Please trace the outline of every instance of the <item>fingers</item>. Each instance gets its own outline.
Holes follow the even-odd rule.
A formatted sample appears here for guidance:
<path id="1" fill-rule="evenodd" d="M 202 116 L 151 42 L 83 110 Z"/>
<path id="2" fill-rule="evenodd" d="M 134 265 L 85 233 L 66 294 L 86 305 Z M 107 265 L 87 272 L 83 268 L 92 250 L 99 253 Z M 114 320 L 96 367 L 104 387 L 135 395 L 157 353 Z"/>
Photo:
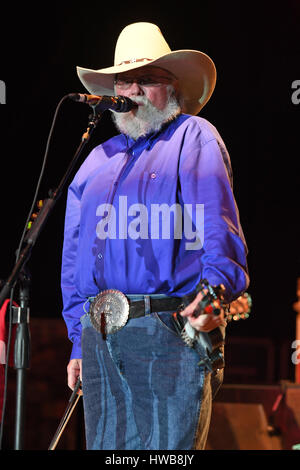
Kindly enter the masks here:
<path id="1" fill-rule="evenodd" d="M 187 317 L 190 324 L 198 331 L 209 332 L 221 325 L 226 325 L 224 318 L 224 313 L 223 309 L 220 310 L 220 314 L 216 315 L 212 313 L 208 313 L 200 314 L 196 319 L 193 315 L 197 309 L 199 303 L 203 298 L 203 294 L 200 292 L 190 304 L 182 311 L 180 313 L 183 317 Z M 213 303 L 215 308 L 220 308 L 219 302 L 215 301 Z"/>
<path id="2" fill-rule="evenodd" d="M 206 314 L 201 315 L 196 318 L 191 317 L 193 316 L 188 316 L 188 320 L 191 325 L 194 328 L 198 331 L 209 332 L 221 325 L 225 324 L 224 321 L 224 315 L 221 313 L 220 315 Z"/>
<path id="3" fill-rule="evenodd" d="M 186 306 L 184 310 L 179 313 L 183 316 L 189 316 L 193 314 L 197 307 L 199 303 L 203 298 L 203 294 L 201 292 L 199 293 L 198 293 L 194 300 L 188 305 Z"/>
<path id="4" fill-rule="evenodd" d="M 80 359 L 71 359 L 67 367 L 67 377 L 68 385 L 71 390 L 74 390 L 76 384 L 79 376 L 81 381 L 82 379 L 82 360 Z"/>

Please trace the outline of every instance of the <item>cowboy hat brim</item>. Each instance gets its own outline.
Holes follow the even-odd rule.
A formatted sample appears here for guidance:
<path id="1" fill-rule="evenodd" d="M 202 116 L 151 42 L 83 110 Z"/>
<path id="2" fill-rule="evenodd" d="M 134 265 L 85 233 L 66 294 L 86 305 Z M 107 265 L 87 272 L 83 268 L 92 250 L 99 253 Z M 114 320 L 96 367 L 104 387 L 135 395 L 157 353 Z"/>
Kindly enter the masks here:
<path id="1" fill-rule="evenodd" d="M 103 69 L 95 70 L 77 67 L 77 73 L 82 83 L 89 93 L 102 96 L 105 95 L 111 96 L 115 94 L 114 89 L 114 79 L 116 74 L 128 71 L 148 65 L 151 65 L 163 68 L 171 72 L 177 77 L 180 91 L 183 101 L 183 112 L 188 114 L 197 115 L 210 98 L 214 90 L 216 82 L 216 68 L 209 56 L 202 52 L 193 50 L 179 50 L 177 51 L 172 51 L 154 60 L 146 59 L 141 63 L 140 61 L 127 61 L 124 63 Z"/>

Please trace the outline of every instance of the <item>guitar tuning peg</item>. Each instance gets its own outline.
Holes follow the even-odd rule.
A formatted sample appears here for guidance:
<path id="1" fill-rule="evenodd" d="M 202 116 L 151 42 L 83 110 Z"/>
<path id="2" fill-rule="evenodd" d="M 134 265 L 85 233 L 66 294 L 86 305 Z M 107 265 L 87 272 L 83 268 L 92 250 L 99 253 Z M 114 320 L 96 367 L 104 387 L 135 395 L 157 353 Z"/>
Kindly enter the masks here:
<path id="1" fill-rule="evenodd" d="M 247 301 L 249 306 L 249 309 L 251 309 L 252 305 L 252 298 L 250 294 L 246 292 L 244 294 L 244 299 L 245 297 Z"/>

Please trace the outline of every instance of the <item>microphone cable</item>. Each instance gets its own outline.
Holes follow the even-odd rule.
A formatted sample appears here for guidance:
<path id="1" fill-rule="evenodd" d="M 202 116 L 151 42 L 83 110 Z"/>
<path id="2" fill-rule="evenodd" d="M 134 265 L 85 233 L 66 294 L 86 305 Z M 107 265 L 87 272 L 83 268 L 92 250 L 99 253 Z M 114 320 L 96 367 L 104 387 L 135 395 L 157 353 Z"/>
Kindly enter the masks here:
<path id="1" fill-rule="evenodd" d="M 55 126 L 59 110 L 60 110 L 61 106 L 66 99 L 68 99 L 68 95 L 65 95 L 59 102 L 56 108 L 50 129 L 43 158 L 42 164 L 36 187 L 33 199 L 25 224 L 16 253 L 16 264 L 19 259 L 20 253 L 24 240 L 28 226 L 30 220 L 35 206 L 36 202 L 42 179 L 43 178 L 49 152 L 50 144 Z M 12 332 L 12 326 L 13 320 L 12 315 L 12 311 L 14 292 L 14 285 L 10 291 L 9 313 L 8 330 L 7 342 L 6 359 L 4 374 L 4 378 L 2 414 L 0 426 L 0 450 L 2 450 L 2 443 L 4 428 L 4 424 L 6 408 L 7 394 L 7 388 L 8 372 L 10 352 Z"/>

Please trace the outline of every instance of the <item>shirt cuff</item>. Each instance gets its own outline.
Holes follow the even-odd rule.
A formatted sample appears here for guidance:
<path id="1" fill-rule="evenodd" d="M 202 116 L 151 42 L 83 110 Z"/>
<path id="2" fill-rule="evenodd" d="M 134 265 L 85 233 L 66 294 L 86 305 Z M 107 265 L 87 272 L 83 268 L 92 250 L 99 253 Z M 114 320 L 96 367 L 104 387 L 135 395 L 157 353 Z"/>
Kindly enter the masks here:
<path id="1" fill-rule="evenodd" d="M 71 353 L 70 360 L 73 359 L 81 359 L 82 357 L 81 341 L 79 338 L 79 340 L 73 343 L 73 345 Z"/>

